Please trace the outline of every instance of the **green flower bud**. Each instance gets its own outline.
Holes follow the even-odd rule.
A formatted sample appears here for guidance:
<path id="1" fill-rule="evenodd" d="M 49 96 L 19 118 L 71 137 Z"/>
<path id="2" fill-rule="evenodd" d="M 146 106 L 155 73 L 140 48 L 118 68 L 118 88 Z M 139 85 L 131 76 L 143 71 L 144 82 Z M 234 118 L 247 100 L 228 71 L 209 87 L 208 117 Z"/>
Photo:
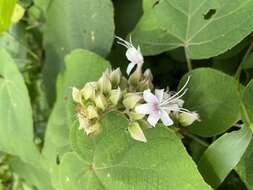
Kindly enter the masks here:
<path id="1" fill-rule="evenodd" d="M 143 131 L 140 126 L 137 122 L 134 122 L 130 124 L 128 128 L 128 130 L 132 138 L 138 141 L 145 142 L 146 144 L 147 140 L 143 132 Z"/>
<path id="2" fill-rule="evenodd" d="M 138 85 L 138 89 L 141 91 L 143 91 L 147 89 L 151 89 L 151 91 L 154 87 L 154 86 L 150 80 L 145 80 L 141 81 Z"/>
<path id="3" fill-rule="evenodd" d="M 134 86 L 137 86 L 142 76 L 142 74 L 141 70 L 137 69 L 136 71 L 131 74 L 128 81 L 129 83 L 130 84 Z"/>
<path id="4" fill-rule="evenodd" d="M 98 89 L 105 94 L 109 94 L 112 88 L 112 86 L 107 72 L 103 73 L 102 77 L 99 79 L 97 85 L 98 83 Z"/>
<path id="5" fill-rule="evenodd" d="M 122 77 L 119 85 L 120 87 L 120 89 L 125 90 L 128 86 L 128 80 L 124 77 Z"/>
<path id="6" fill-rule="evenodd" d="M 103 94 L 98 94 L 95 98 L 95 105 L 102 110 L 105 110 L 106 106 L 107 105 L 106 100 Z"/>
<path id="7" fill-rule="evenodd" d="M 123 105 L 128 109 L 133 109 L 135 106 L 142 98 L 141 96 L 135 93 L 129 93 L 127 94 L 126 94 L 125 98 L 124 96 Z"/>
<path id="8" fill-rule="evenodd" d="M 134 121 L 143 119 L 145 115 L 135 112 L 131 111 L 133 112 L 129 112 L 128 115 L 131 120 Z"/>
<path id="9" fill-rule="evenodd" d="M 120 99 L 121 99 L 122 93 L 120 89 L 120 88 L 116 89 L 115 89 L 111 91 L 110 97 L 110 101 L 111 101 L 113 105 L 117 105 Z"/>
<path id="10" fill-rule="evenodd" d="M 153 75 L 150 69 L 146 69 L 144 73 L 143 74 L 144 78 L 150 81 L 154 80 L 153 79 Z"/>
<path id="11" fill-rule="evenodd" d="M 114 87 L 118 86 L 120 83 L 121 78 L 122 74 L 120 68 L 116 68 L 118 69 L 112 71 L 110 75 L 110 78 L 111 82 Z"/>
<path id="12" fill-rule="evenodd" d="M 185 127 L 191 125 L 194 121 L 198 120 L 196 121 L 200 121 L 199 116 L 196 112 L 181 112 L 183 113 L 179 113 L 178 118 L 179 121 L 181 125 Z"/>
<path id="13" fill-rule="evenodd" d="M 96 89 L 96 82 L 88 82 L 88 84 L 87 82 L 81 91 L 82 94 L 85 99 L 86 100 L 94 98 Z"/>
<path id="14" fill-rule="evenodd" d="M 98 115 L 97 111 L 95 107 L 91 105 L 90 104 L 87 108 L 87 118 L 89 119 L 93 119 L 98 117 Z"/>
<path id="15" fill-rule="evenodd" d="M 72 90 L 72 97 L 75 102 L 78 103 L 82 104 L 82 95 L 80 91 L 80 90 L 75 87 L 73 87 Z"/>

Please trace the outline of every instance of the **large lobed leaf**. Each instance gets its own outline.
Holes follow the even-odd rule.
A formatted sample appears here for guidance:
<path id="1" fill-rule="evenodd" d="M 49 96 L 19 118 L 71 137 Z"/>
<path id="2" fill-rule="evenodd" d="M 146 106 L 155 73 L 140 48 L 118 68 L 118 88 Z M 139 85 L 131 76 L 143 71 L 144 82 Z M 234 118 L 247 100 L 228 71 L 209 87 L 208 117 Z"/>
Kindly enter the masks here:
<path id="1" fill-rule="evenodd" d="M 199 189 L 204 190 L 211 189 L 203 180 L 196 167 L 183 146 L 179 139 L 174 132 L 162 126 L 152 129 L 147 129 L 144 131 L 148 141 L 147 143 L 138 142 L 132 139 L 126 130 L 128 125 L 128 120 L 120 114 L 115 112 L 106 114 L 102 120 L 101 133 L 95 137 L 89 137 L 85 135 L 83 131 L 78 130 L 78 124 L 73 126 L 71 134 L 72 147 L 77 152 L 73 152 L 65 154 L 60 165 L 60 180 L 63 190 L 104 189 L 109 190 L 116 189 L 127 190 L 131 189 L 146 190 L 173 190 L 177 189 L 184 190 L 194 190 Z"/>
<path id="2" fill-rule="evenodd" d="M 132 34 L 133 40 L 140 44 L 145 54 L 150 55 L 156 54 L 180 47 L 185 47 L 186 52 L 190 58 L 195 59 L 207 58 L 215 56 L 222 53 L 231 48 L 241 41 L 245 37 L 253 31 L 253 20 L 252 18 L 253 0 L 157 0 L 144 0 L 144 14 Z"/>
<path id="3" fill-rule="evenodd" d="M 31 107 L 28 93 L 23 79 L 15 63 L 6 50 L 0 48 L 0 57 L 1 61 L 0 68 L 0 150 L 11 154 L 19 156 L 24 161 L 34 163 L 38 160 L 39 155 L 37 150 L 33 142 L 33 130 L 32 111 Z"/>

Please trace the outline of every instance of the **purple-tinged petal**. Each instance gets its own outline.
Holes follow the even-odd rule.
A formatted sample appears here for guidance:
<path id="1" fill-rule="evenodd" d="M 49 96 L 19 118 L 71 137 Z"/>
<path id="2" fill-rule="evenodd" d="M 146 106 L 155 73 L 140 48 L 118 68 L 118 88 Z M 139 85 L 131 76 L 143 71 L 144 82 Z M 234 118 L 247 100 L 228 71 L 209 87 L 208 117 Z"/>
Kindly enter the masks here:
<path id="1" fill-rule="evenodd" d="M 150 114 L 147 120 L 151 126 L 152 125 L 154 127 L 155 127 L 157 123 L 160 118 L 160 116 L 159 112 L 155 112 L 151 114 Z"/>
<path id="2" fill-rule="evenodd" d="M 166 111 L 162 110 L 160 114 L 161 114 L 161 119 L 163 123 L 165 126 L 169 126 L 173 125 L 173 121 L 170 117 L 168 113 Z"/>
<path id="3" fill-rule="evenodd" d="M 133 68 L 134 68 L 135 64 L 136 63 L 129 63 L 128 68 L 127 66 L 127 71 L 126 71 L 128 75 L 129 75 Z"/>
<path id="4" fill-rule="evenodd" d="M 149 114 L 153 112 L 153 109 L 151 104 L 140 104 L 142 105 L 138 105 L 135 107 L 135 111 L 138 113 L 143 114 L 147 115 L 145 114 Z"/>
<path id="5" fill-rule="evenodd" d="M 158 104 L 159 102 L 157 98 L 154 94 L 153 95 L 149 89 L 147 91 L 146 89 L 143 93 L 143 97 L 146 102 L 154 104 Z"/>
<path id="6" fill-rule="evenodd" d="M 158 99 L 160 103 L 162 102 L 164 93 L 164 89 L 156 89 L 155 91 L 155 95 Z"/>

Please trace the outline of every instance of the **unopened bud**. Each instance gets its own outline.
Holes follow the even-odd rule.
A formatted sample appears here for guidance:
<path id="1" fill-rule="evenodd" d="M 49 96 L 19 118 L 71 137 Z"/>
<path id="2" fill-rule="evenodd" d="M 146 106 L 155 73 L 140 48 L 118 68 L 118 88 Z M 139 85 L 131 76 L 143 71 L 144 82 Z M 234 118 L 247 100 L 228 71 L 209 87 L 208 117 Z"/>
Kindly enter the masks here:
<path id="1" fill-rule="evenodd" d="M 145 115 L 132 111 L 133 112 L 130 112 L 128 113 L 129 117 L 132 121 L 135 121 L 143 119 Z"/>
<path id="2" fill-rule="evenodd" d="M 88 131 L 89 125 L 89 120 L 81 114 L 78 113 L 77 116 L 78 116 L 79 124 L 79 130 L 83 130 L 82 129 L 86 132 L 87 136 L 89 133 L 89 129 Z"/>
<path id="3" fill-rule="evenodd" d="M 125 90 L 127 88 L 128 84 L 128 80 L 124 77 L 122 77 L 120 82 L 120 86 L 119 84 L 121 90 Z"/>
<path id="4" fill-rule="evenodd" d="M 151 89 L 151 91 L 154 87 L 154 86 L 150 80 L 147 80 L 145 79 L 138 84 L 138 89 L 141 91 L 148 90 L 146 89 Z"/>
<path id="5" fill-rule="evenodd" d="M 120 83 L 121 78 L 122 74 L 120 70 L 120 68 L 116 68 L 118 69 L 112 71 L 110 74 L 110 78 L 111 82 L 114 87 L 118 86 Z"/>
<path id="6" fill-rule="evenodd" d="M 146 69 L 144 73 L 143 74 L 144 78 L 147 80 L 152 81 L 153 79 L 153 75 L 150 69 Z"/>
<path id="7" fill-rule="evenodd" d="M 142 74 L 141 70 L 137 69 L 136 71 L 131 74 L 128 81 L 130 82 L 128 83 L 134 86 L 137 86 L 142 76 Z"/>
<path id="8" fill-rule="evenodd" d="M 106 106 L 106 102 L 105 98 L 103 94 L 98 94 L 95 98 L 95 102 L 96 106 L 102 110 L 105 110 Z"/>
<path id="9" fill-rule="evenodd" d="M 112 86 L 109 78 L 108 73 L 105 72 L 98 81 L 98 89 L 105 94 L 109 94 L 112 88 Z"/>
<path id="10" fill-rule="evenodd" d="M 82 103 L 82 95 L 80 91 L 80 90 L 75 87 L 73 87 L 72 90 L 72 96 L 73 100 L 77 103 Z"/>
<path id="11" fill-rule="evenodd" d="M 134 122 L 130 124 L 128 128 L 128 130 L 132 138 L 138 141 L 145 142 L 146 144 L 147 140 L 143 132 L 143 131 L 140 126 L 137 122 Z"/>
<path id="12" fill-rule="evenodd" d="M 181 114 L 180 112 L 178 118 L 181 125 L 185 127 L 190 125 L 195 121 L 197 120 L 200 121 L 199 116 L 196 112 L 182 112 Z"/>
<path id="13" fill-rule="evenodd" d="M 113 105 L 117 105 L 120 99 L 121 99 L 122 93 L 120 89 L 120 88 L 116 89 L 115 89 L 111 91 L 110 97 L 110 101 L 111 101 Z"/>
<path id="14" fill-rule="evenodd" d="M 123 104 L 124 106 L 129 109 L 133 109 L 135 106 L 142 98 L 141 96 L 135 93 L 129 93 L 124 97 Z"/>
<path id="15" fill-rule="evenodd" d="M 96 89 L 96 82 L 88 82 L 88 84 L 87 82 L 81 91 L 82 94 L 86 101 L 87 100 L 93 98 L 94 98 Z"/>
<path id="16" fill-rule="evenodd" d="M 87 118 L 89 119 L 93 119 L 98 117 L 98 115 L 97 111 L 95 107 L 91 105 L 90 104 L 87 108 Z"/>

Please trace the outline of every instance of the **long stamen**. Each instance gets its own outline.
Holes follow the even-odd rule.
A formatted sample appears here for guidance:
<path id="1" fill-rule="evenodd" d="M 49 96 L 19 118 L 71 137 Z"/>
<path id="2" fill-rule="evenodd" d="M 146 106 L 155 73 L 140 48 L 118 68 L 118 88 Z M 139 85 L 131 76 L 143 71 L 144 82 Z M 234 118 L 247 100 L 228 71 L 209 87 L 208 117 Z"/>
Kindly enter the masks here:
<path id="1" fill-rule="evenodd" d="M 192 76 L 188 76 L 187 80 L 183 87 L 176 93 L 172 96 L 168 98 L 168 99 L 163 102 L 166 103 L 167 103 L 173 99 L 178 96 L 181 97 L 182 97 L 182 95 L 179 96 L 180 93 L 184 90 L 188 84 L 191 77 Z M 183 92 L 183 95 L 185 94 L 187 90 L 186 88 L 186 91 Z"/>
<path id="2" fill-rule="evenodd" d="M 178 100 L 179 99 L 185 95 L 188 90 L 189 89 L 185 89 L 182 94 L 178 96 L 178 93 L 177 93 L 173 96 L 169 98 L 160 104 L 161 105 L 165 105 L 169 104 L 169 102 L 173 100 L 174 101 Z"/>
<path id="3" fill-rule="evenodd" d="M 130 43 L 127 41 L 117 36 L 115 38 L 119 40 L 118 42 L 117 40 L 117 43 L 122 45 L 126 47 L 127 48 L 129 48 L 133 47 L 132 43 Z"/>

